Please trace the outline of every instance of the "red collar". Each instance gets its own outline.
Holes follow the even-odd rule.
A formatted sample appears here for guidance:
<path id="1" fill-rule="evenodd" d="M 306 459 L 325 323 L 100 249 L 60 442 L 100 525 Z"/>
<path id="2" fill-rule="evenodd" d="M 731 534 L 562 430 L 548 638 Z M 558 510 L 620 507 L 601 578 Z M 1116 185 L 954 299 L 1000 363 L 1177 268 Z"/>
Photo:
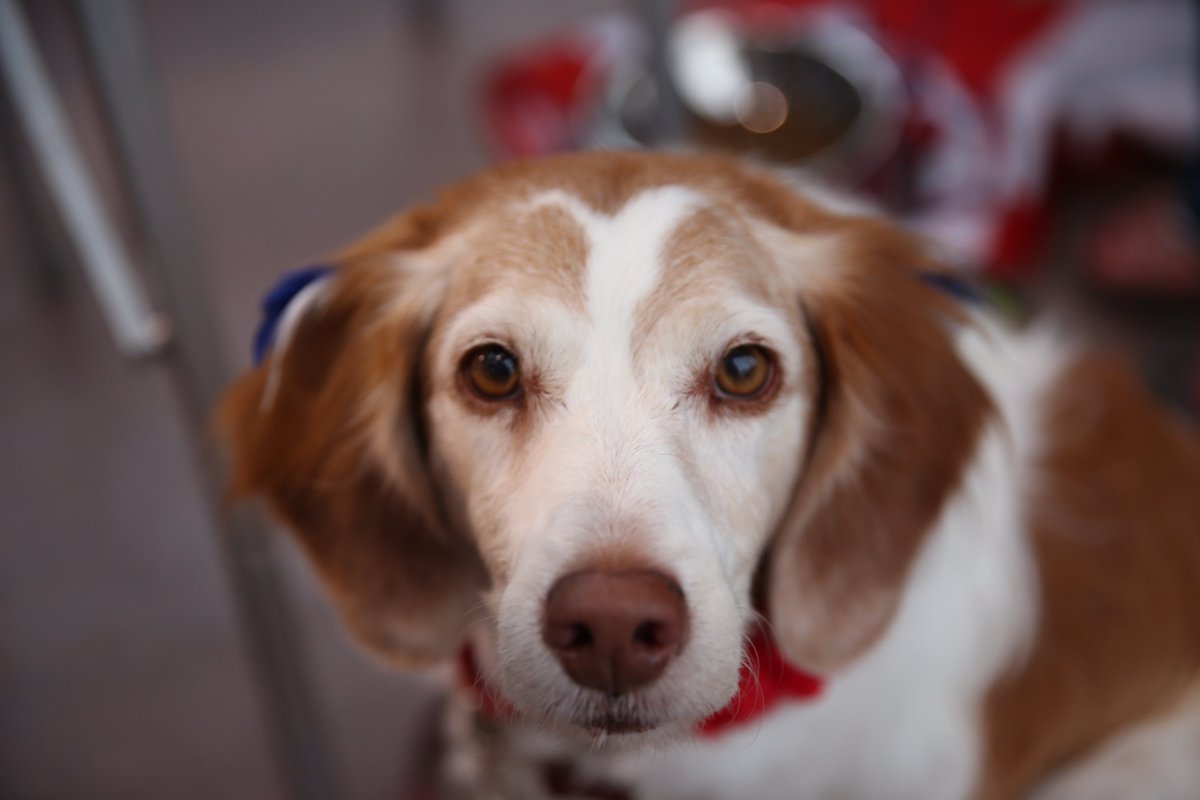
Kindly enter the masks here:
<path id="1" fill-rule="evenodd" d="M 810 700 L 820 696 L 825 683 L 822 678 L 794 667 L 786 659 L 765 626 L 756 626 L 748 644 L 749 656 L 741 671 L 737 693 L 727 706 L 699 723 L 696 730 L 700 735 L 712 737 L 755 720 L 782 702 Z M 458 667 L 460 684 L 474 694 L 479 713 L 486 718 L 495 721 L 514 718 L 516 711 L 507 701 L 487 685 L 479 668 L 472 649 L 468 643 L 460 652 Z"/>

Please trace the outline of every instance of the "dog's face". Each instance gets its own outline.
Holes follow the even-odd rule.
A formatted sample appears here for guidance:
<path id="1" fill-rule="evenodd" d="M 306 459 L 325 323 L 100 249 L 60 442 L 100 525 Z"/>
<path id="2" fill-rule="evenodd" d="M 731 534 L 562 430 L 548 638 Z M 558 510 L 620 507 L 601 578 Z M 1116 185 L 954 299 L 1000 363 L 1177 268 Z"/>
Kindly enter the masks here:
<path id="1" fill-rule="evenodd" d="M 584 727 L 651 726 L 710 713 L 734 692 L 741 658 L 741 636 L 752 613 L 749 585 L 765 543 L 790 497 L 810 416 L 814 362 L 806 347 L 806 332 L 770 258 L 756 243 L 747 224 L 691 188 L 678 186 L 647 188 L 611 215 L 601 214 L 562 190 L 535 194 L 502 210 L 473 234 L 478 255 L 453 277 L 428 353 L 429 431 L 438 483 L 452 492 L 493 579 L 486 607 L 496 621 L 504 694 L 543 715 L 562 715 Z M 683 599 L 678 613 L 666 606 L 629 619 L 630 648 L 669 652 L 622 653 L 623 642 L 610 644 L 615 664 L 583 691 L 559 663 L 578 655 L 548 647 L 547 604 L 555 585 L 576 573 L 644 573 Z M 663 673 L 636 691 L 621 692 L 625 660 L 663 660 Z M 620 624 L 603 605 L 621 598 L 579 597 L 574 624 Z M 563 620 L 568 649 L 572 635 L 599 636 L 598 630 L 572 629 L 569 612 Z M 585 593 L 638 591 L 638 587 L 599 583 Z M 592 657 L 603 659 L 605 641 L 589 643 Z"/>
<path id="2" fill-rule="evenodd" d="M 408 214 L 340 257 L 337 274 L 293 303 L 271 358 L 230 392 L 224 418 L 238 455 L 237 489 L 263 493 L 304 544 L 354 630 L 379 651 L 405 662 L 452 654 L 472 625 L 500 691 L 521 712 L 562 729 L 619 734 L 687 727 L 724 706 L 737 686 L 747 625 L 764 605 L 788 654 L 809 667 L 832 670 L 863 652 L 885 629 L 921 538 L 953 483 L 983 412 L 982 394 L 953 354 L 943 325 L 954 310 L 915 277 L 926 265 L 917 246 L 882 224 L 821 209 L 770 179 L 721 160 L 606 154 L 503 168 L 452 191 L 434 208 Z"/>

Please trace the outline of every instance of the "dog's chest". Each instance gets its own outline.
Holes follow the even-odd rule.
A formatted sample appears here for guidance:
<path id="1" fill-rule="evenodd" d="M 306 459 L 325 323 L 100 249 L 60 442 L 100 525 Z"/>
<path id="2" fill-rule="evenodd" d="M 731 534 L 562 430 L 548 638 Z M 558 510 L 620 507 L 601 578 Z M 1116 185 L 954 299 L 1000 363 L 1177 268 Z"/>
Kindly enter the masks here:
<path id="1" fill-rule="evenodd" d="M 525 796 L 534 785 L 543 793 L 538 797 L 603 798 L 627 797 L 631 800 L 824 800 L 831 798 L 886 798 L 890 800 L 952 800 L 970 795 L 977 744 L 968 716 L 960 709 L 930 702 L 918 696 L 899 697 L 835 691 L 815 704 L 783 704 L 754 722 L 722 734 L 618 754 L 568 752 L 534 732 L 515 733 L 504 744 L 507 780 Z"/>

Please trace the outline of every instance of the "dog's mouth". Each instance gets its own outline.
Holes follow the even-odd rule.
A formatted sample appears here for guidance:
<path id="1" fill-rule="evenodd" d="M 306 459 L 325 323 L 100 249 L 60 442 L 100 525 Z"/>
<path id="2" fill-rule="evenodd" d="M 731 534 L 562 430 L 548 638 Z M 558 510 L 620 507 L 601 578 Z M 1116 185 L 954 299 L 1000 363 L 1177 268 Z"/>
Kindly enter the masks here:
<path id="1" fill-rule="evenodd" d="M 659 707 L 647 697 L 634 693 L 617 696 L 602 695 L 595 693 L 574 708 L 567 718 L 571 727 L 595 740 L 601 740 L 614 736 L 632 736 L 649 733 L 670 726 L 674 720 L 668 709 Z"/>
<path id="2" fill-rule="evenodd" d="M 581 726 L 594 736 L 635 734 L 648 732 L 655 729 L 657 725 L 636 715 L 613 712 L 603 714 L 591 717 Z"/>

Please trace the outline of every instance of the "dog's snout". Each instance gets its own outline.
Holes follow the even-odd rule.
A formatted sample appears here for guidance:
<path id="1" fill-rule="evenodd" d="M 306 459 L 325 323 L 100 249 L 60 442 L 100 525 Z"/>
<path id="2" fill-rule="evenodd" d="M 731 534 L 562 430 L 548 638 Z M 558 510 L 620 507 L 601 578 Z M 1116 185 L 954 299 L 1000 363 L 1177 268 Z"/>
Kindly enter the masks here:
<path id="1" fill-rule="evenodd" d="M 586 570 L 566 575 L 553 586 L 546 599 L 543 639 L 576 684 L 615 696 L 649 684 L 659 677 L 685 643 L 688 622 L 685 598 L 677 582 L 660 572 L 649 569 L 613 572 Z"/>

